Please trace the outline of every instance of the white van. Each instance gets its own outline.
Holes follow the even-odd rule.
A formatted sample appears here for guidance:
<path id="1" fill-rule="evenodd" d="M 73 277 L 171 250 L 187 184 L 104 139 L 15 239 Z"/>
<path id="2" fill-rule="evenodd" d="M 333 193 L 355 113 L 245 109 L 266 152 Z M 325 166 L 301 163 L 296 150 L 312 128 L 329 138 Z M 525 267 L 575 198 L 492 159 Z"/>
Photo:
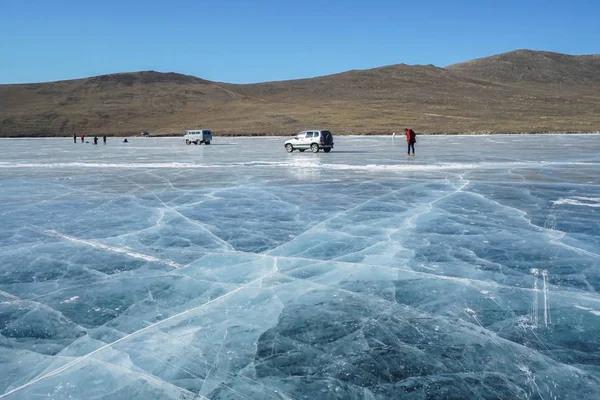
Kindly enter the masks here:
<path id="1" fill-rule="evenodd" d="M 193 143 L 197 145 L 204 143 L 209 146 L 212 139 L 212 135 L 210 130 L 204 129 L 198 130 L 187 130 L 184 139 L 186 144 L 189 145 Z"/>

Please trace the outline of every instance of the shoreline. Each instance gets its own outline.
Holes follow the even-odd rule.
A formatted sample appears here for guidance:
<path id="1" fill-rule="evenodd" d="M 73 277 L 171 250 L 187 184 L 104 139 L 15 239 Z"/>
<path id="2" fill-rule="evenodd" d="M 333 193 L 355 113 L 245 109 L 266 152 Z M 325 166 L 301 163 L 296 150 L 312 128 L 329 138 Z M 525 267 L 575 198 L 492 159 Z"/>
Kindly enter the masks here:
<path id="1" fill-rule="evenodd" d="M 600 131 L 563 131 L 503 132 L 480 131 L 476 132 L 417 132 L 417 136 L 482 136 L 505 135 L 583 135 L 600 134 Z M 182 137 L 186 134 L 183 132 L 175 133 L 160 133 L 143 136 L 138 134 L 103 134 L 83 133 L 86 138 L 97 136 L 100 140 L 104 135 L 108 137 L 129 138 L 155 138 L 178 137 Z M 246 133 L 241 134 L 235 133 L 222 133 L 213 131 L 213 135 L 220 137 L 288 137 L 295 136 L 298 132 L 290 134 Z M 12 135 L 0 136 L 0 139 L 33 139 L 56 138 L 72 138 L 73 134 L 68 135 Z M 374 132 L 370 133 L 338 133 L 333 136 L 392 136 L 392 132 L 380 133 L 382 132 Z M 401 137 L 405 134 L 400 129 L 400 133 L 396 132 L 397 136 Z M 81 132 L 77 136 L 78 140 L 81 134 Z"/>

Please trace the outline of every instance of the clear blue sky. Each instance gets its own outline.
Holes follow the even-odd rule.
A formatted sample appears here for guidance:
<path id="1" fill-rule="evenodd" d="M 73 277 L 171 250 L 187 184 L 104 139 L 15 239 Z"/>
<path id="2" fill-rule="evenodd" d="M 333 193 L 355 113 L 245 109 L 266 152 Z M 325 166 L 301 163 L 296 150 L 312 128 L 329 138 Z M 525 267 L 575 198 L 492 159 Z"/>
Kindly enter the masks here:
<path id="1" fill-rule="evenodd" d="M 399 63 L 445 65 L 522 48 L 577 54 L 600 53 L 600 0 L 386 0 L 303 0 L 170 0 L 0 0 L 0 83 L 38 82 L 84 77 L 116 72 L 147 70 L 185 73 L 211 80 L 241 83 L 300 78 Z"/>

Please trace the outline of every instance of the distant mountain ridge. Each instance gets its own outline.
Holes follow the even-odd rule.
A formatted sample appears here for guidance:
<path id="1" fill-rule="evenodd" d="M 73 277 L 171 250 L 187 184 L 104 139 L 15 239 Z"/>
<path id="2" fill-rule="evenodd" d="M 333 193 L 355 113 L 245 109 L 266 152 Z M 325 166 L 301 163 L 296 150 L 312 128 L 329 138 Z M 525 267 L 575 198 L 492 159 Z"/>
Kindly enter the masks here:
<path id="1" fill-rule="evenodd" d="M 119 73 L 103 75 L 87 78 L 88 83 L 113 82 L 128 85 L 132 85 L 136 83 L 144 84 L 164 82 L 167 83 L 186 84 L 197 83 L 202 83 L 206 84 L 211 82 L 194 76 L 180 74 L 172 72 L 164 73 L 153 71 L 139 71 L 141 72 L 123 73 Z"/>
<path id="2" fill-rule="evenodd" d="M 214 82 L 188 75 L 150 71 L 111 74 L 80 79 L 42 83 L 0 85 L 0 136 L 55 136 L 79 134 L 133 135 L 145 130 L 155 133 L 172 133 L 200 127 L 210 128 L 217 134 L 289 134 L 309 126 L 326 127 L 338 134 L 367 134 L 390 133 L 411 125 L 419 132 L 442 133 L 600 131 L 600 55 L 573 56 L 533 50 L 519 50 L 438 68 L 431 65 L 410 65 L 400 64 L 364 70 L 354 70 L 322 77 L 242 85 Z"/>

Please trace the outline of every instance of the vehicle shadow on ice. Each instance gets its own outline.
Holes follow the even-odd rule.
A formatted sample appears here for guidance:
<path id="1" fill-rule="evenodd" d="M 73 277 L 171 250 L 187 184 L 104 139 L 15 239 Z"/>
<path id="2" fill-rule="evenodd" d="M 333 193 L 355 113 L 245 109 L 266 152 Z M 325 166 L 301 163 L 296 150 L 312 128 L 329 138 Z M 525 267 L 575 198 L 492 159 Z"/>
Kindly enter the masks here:
<path id="1" fill-rule="evenodd" d="M 355 150 L 342 150 L 340 151 L 336 150 L 332 150 L 331 153 L 335 153 L 338 154 L 343 153 L 341 154 L 350 153 L 370 153 L 369 151 Z"/>

